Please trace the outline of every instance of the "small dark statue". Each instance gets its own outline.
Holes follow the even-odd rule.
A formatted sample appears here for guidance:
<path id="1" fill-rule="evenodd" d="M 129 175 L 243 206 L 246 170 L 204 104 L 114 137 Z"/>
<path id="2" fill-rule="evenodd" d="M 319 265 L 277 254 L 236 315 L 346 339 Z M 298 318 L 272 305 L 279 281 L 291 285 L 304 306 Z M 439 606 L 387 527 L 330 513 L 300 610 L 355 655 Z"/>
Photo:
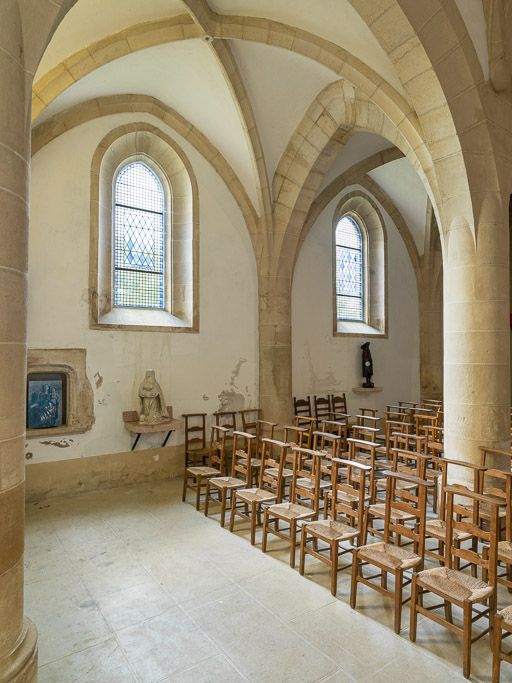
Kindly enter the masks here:
<path id="1" fill-rule="evenodd" d="M 374 388 L 374 384 L 371 380 L 373 375 L 373 362 L 371 353 L 369 349 L 370 345 L 370 342 L 366 342 L 361 346 L 362 354 L 362 374 L 365 380 L 363 384 L 363 388 Z"/>

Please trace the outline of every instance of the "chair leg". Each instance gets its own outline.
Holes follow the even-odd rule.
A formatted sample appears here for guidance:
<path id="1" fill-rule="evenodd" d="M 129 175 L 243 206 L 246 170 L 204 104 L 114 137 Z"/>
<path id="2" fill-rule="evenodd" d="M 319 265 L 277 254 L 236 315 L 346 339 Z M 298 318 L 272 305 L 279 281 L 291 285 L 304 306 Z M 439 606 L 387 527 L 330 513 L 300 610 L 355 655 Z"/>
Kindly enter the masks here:
<path id="1" fill-rule="evenodd" d="M 395 605 L 394 614 L 394 627 L 395 633 L 399 634 L 401 629 L 402 596 L 403 592 L 403 571 L 398 570 L 395 575 L 395 586 L 394 601 Z"/>
<path id="2" fill-rule="evenodd" d="M 410 623 L 409 636 L 411 641 L 414 642 L 416 641 L 417 622 L 417 610 L 418 594 L 419 588 L 417 584 L 416 575 L 413 573 L 411 588 L 410 618 Z"/>
<path id="3" fill-rule="evenodd" d="M 472 613 L 471 604 L 465 603 L 463 607 L 463 674 L 465 678 L 469 678 L 471 667 L 471 649 L 472 627 Z"/>
<path id="4" fill-rule="evenodd" d="M 357 551 L 353 551 L 352 571 L 351 582 L 350 605 L 352 609 L 356 609 L 357 595 L 357 588 L 359 572 L 360 561 L 358 557 Z"/>
<path id="5" fill-rule="evenodd" d="M 196 482 L 196 510 L 200 510 L 200 503 L 201 483 L 201 477 L 197 477 Z"/>
<path id="6" fill-rule="evenodd" d="M 233 494 L 231 498 L 231 506 L 230 517 L 229 528 L 230 532 L 233 532 L 234 528 L 235 515 L 236 499 L 236 492 L 233 492 Z"/>
<path id="7" fill-rule="evenodd" d="M 210 483 L 208 479 L 206 483 L 205 501 L 204 516 L 208 516 L 209 503 L 210 491 Z"/>
<path id="8" fill-rule="evenodd" d="M 304 576 L 305 564 L 306 547 L 307 539 L 307 525 L 302 526 L 301 535 L 300 552 L 299 567 L 299 571 L 300 575 Z"/>
<path id="9" fill-rule="evenodd" d="M 262 552 L 266 553 L 267 547 L 267 525 L 269 520 L 268 519 L 268 509 L 265 509 L 264 514 L 262 533 Z"/>
<path id="10" fill-rule="evenodd" d="M 255 546 L 256 538 L 256 528 L 259 514 L 258 513 L 257 503 L 253 501 L 251 508 L 251 534 L 250 539 L 251 545 Z"/>
<path id="11" fill-rule="evenodd" d="M 445 600 L 444 603 L 445 620 L 453 624 L 452 605 L 449 601 Z"/>
<path id="12" fill-rule="evenodd" d="M 338 542 L 332 540 L 330 554 L 331 552 L 331 594 L 336 597 L 337 594 L 338 565 Z"/>
<path id="13" fill-rule="evenodd" d="M 290 521 L 290 567 L 295 568 L 296 541 L 297 521 L 294 519 Z"/>
<path id="14" fill-rule="evenodd" d="M 186 498 L 186 494 L 187 488 L 188 478 L 186 473 L 185 472 L 184 478 L 182 496 L 182 502 L 185 502 Z"/>
<path id="15" fill-rule="evenodd" d="M 227 495 L 228 491 L 224 488 L 221 492 L 221 512 L 220 523 L 222 528 L 224 528 L 225 524 L 225 517 L 227 501 Z M 207 486 L 207 491 L 208 489 L 208 484 Z"/>
<path id="16" fill-rule="evenodd" d="M 494 626 L 492 638 L 493 663 L 492 668 L 492 683 L 499 683 L 500 679 L 501 657 L 501 616 L 496 615 L 494 622 Z"/>

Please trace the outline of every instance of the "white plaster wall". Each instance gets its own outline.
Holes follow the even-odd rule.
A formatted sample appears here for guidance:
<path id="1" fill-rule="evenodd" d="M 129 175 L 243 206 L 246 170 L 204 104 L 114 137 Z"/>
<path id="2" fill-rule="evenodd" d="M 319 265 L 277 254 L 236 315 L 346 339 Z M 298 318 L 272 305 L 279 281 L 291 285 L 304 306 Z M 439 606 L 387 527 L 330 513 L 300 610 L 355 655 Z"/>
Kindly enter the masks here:
<path id="1" fill-rule="evenodd" d="M 420 392 L 419 367 L 419 330 L 417 289 L 414 272 L 404 244 L 393 222 L 377 201 L 386 226 L 388 249 L 388 338 L 333 336 L 332 287 L 332 228 L 335 209 L 344 194 L 360 188 L 350 185 L 331 202 L 321 214 L 307 237 L 299 255 L 295 269 L 292 292 L 292 332 L 293 394 L 299 397 L 321 395 L 335 391 L 346 391 L 349 412 L 353 415 L 362 407 L 374 407 L 383 412 L 386 405 L 402 400 L 418 401 Z M 374 384 L 383 388 L 383 392 L 357 396 L 351 388 L 362 385 L 360 344 L 370 340 L 374 366 Z"/>
<path id="2" fill-rule="evenodd" d="M 168 404 L 172 405 L 175 417 L 184 412 L 213 412 L 219 409 L 223 400 L 229 399 L 239 407 L 257 405 L 257 297 L 255 264 L 250 241 L 241 212 L 223 182 L 208 163 L 183 139 L 150 115 L 127 114 L 108 117 L 85 124 L 59 137 L 35 155 L 32 166 L 29 262 L 29 347 L 34 348 L 86 347 L 87 351 L 87 371 L 94 390 L 95 425 L 85 434 L 49 440 L 62 442 L 67 446 L 43 445 L 44 437 L 27 440 L 27 450 L 33 454 L 30 463 L 126 451 L 130 449 L 131 437 L 122 424 L 122 411 L 137 408 L 137 389 L 146 368 L 154 368 Z M 200 330 L 198 334 L 180 333 L 89 330 L 88 323 L 89 198 L 91 158 L 100 140 L 115 127 L 132 121 L 147 121 L 158 126 L 180 144 L 189 158 L 197 178 L 200 203 Z M 161 435 L 144 437 L 146 446 L 161 444 Z M 173 433 L 170 445 L 182 442 L 184 433 Z M 101 386 L 96 386 L 95 377 L 102 377 Z"/>

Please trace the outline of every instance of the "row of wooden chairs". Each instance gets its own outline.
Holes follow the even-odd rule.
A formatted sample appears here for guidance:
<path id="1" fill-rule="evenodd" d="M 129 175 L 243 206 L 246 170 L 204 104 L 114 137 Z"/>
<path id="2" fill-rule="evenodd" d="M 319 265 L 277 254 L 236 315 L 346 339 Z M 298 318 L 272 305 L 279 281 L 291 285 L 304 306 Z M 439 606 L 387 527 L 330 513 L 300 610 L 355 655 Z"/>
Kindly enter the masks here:
<path id="1" fill-rule="evenodd" d="M 205 494 L 205 515 L 214 500 L 221 504 L 221 526 L 230 507 L 230 530 L 239 517 L 251 524 L 251 543 L 255 545 L 257 528 L 262 527 L 262 550 L 267 551 L 268 535 L 274 535 L 289 542 L 291 567 L 295 565 L 297 546 L 300 550 L 299 572 L 304 573 L 308 554 L 325 562 L 331 568 L 331 591 L 336 595 L 340 556 L 352 553 L 351 605 L 356 608 L 358 584 L 369 585 L 395 601 L 395 630 L 399 631 L 403 603 L 411 601 L 411 639 L 415 639 L 418 613 L 437 622 L 463 638 L 463 674 L 469 676 L 473 622 L 487 618 L 491 628 L 496 612 L 496 585 L 501 582 L 511 589 L 512 545 L 510 515 L 512 478 L 509 453 L 482 449 L 482 463 L 478 465 L 445 459 L 438 450 L 429 448 L 428 433 L 421 435 L 400 431 L 391 433 L 387 442 L 346 438 L 348 452 L 339 451 L 342 436 L 324 431 L 313 433 L 312 448 L 275 439 L 245 432 L 234 432 L 230 476 L 221 476 L 229 429 L 215 425 L 212 432 L 209 469 L 190 467 L 185 478 L 184 493 L 195 484 L 196 506 L 199 510 L 201 489 Z M 512 630 L 512 608 L 497 613 L 493 638 L 495 681 L 499 681 L 499 663 L 510 656 L 501 652 L 501 629 L 508 635 Z M 427 519 L 429 493 L 439 480 L 442 490 L 438 519 Z M 470 475 L 468 486 L 449 486 L 448 469 L 462 468 Z M 437 594 L 443 602 L 436 607 L 444 610 L 444 619 L 423 601 L 427 593 Z M 489 467 L 489 460 L 508 456 L 508 473 Z M 453 623 L 452 604 L 463 609 L 463 625 Z M 288 435 L 302 436 L 305 428 L 296 424 L 288 427 Z M 436 559 L 441 566 L 424 569 L 425 558 Z M 370 565 L 379 569 L 377 575 L 367 576 L 364 568 Z M 394 588 L 388 588 L 388 573 L 395 577 Z M 436 549 L 425 546 L 428 539 L 438 542 Z M 499 576 L 497 567 L 505 564 L 505 573 Z M 369 536 L 380 538 L 379 542 L 367 543 Z M 255 467 L 258 473 L 257 484 L 251 473 Z M 404 589 L 409 586 L 411 596 L 404 598 Z M 504 489 L 496 485 L 496 479 L 503 481 Z M 404 546 L 402 539 L 408 539 L 412 547 Z"/>
<path id="2" fill-rule="evenodd" d="M 304 398 L 293 397 L 293 409 L 295 415 L 310 417 L 314 417 L 318 420 L 323 419 L 334 419 L 336 413 L 347 414 L 347 404 L 346 395 L 343 391 L 340 395 L 332 393 L 324 396 L 320 396 L 314 395 L 312 400 L 310 394 Z"/>

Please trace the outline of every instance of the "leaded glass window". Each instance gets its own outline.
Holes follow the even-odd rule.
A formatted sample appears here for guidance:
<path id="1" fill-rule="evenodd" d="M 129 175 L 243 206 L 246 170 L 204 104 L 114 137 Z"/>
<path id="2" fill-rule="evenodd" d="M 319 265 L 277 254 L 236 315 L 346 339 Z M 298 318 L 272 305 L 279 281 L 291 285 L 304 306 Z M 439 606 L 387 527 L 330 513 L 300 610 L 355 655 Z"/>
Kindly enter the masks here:
<path id="1" fill-rule="evenodd" d="M 114 306 L 139 308 L 160 309 L 165 308 L 165 198 L 163 186 L 156 174 L 144 163 L 136 161 L 125 165 L 117 175 L 114 191 Z"/>
<path id="2" fill-rule="evenodd" d="M 336 257 L 336 311 L 338 320 L 357 321 L 364 321 L 364 249 L 362 231 L 354 219 L 347 215 L 341 218 L 336 227 L 335 239 Z"/>

